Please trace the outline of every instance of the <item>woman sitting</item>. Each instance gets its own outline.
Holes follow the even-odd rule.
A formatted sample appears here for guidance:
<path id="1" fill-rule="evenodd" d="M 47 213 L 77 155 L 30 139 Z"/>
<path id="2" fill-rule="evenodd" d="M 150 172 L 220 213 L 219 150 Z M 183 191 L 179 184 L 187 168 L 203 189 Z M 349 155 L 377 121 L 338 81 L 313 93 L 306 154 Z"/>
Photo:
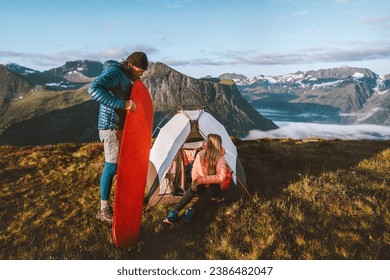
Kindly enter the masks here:
<path id="1" fill-rule="evenodd" d="M 203 150 L 197 154 L 191 173 L 192 177 L 192 183 L 190 188 L 185 193 L 181 199 L 173 209 L 169 211 L 168 216 L 163 221 L 164 223 L 171 224 L 175 222 L 178 218 L 179 213 L 194 197 L 197 193 L 199 196 L 198 200 L 194 203 L 192 207 L 187 210 L 182 218 L 183 222 L 189 223 L 194 213 L 198 212 L 203 207 L 214 197 L 219 196 L 221 191 L 221 185 L 225 180 L 227 171 L 225 159 L 224 157 L 225 151 L 222 145 L 222 140 L 220 136 L 216 134 L 209 134 L 207 138 L 203 143 Z"/>

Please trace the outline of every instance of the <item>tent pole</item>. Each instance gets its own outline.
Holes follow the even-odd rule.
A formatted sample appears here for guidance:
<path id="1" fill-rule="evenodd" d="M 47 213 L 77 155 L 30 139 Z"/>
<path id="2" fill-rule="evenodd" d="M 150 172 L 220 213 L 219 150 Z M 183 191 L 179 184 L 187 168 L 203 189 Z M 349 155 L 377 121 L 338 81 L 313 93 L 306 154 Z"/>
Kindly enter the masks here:
<path id="1" fill-rule="evenodd" d="M 253 200 L 253 197 L 252 196 L 247 189 L 243 183 L 237 175 L 227 163 L 226 164 L 228 167 L 230 171 L 234 175 L 241 186 L 245 191 L 247 195 L 248 195 L 251 200 Z"/>
<path id="2" fill-rule="evenodd" d="M 156 129 L 161 129 L 160 126 L 165 119 L 166 119 L 173 113 L 177 111 L 172 111 L 162 119 L 158 124 L 152 133 L 152 138 L 154 134 L 155 136 L 155 132 L 158 130 Z"/>

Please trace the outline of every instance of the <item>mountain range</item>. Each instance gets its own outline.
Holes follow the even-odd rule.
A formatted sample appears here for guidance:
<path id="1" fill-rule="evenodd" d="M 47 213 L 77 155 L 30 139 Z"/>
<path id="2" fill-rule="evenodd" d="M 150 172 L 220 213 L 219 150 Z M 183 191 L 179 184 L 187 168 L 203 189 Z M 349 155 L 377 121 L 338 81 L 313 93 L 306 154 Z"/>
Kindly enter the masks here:
<path id="1" fill-rule="evenodd" d="M 99 62 L 85 60 L 81 61 L 66 62 L 64 66 L 41 72 L 15 64 L 0 65 L 0 143 L 16 145 L 32 145 L 53 144 L 63 142 L 83 142 L 94 141 L 98 139 L 97 124 L 98 104 L 89 97 L 87 90 L 89 83 L 102 72 L 103 64 Z M 225 126 L 231 135 L 240 136 L 247 134 L 252 129 L 268 130 L 278 128 L 275 124 L 260 114 L 244 99 L 234 83 L 218 82 L 192 78 L 176 71 L 163 63 L 149 63 L 149 69 L 144 75 L 143 79 L 151 94 L 155 109 L 154 127 L 161 126 L 172 117 L 174 112 L 179 108 L 189 109 L 195 107 L 201 107 L 208 111 Z"/>
<path id="2" fill-rule="evenodd" d="M 254 108 L 261 112 L 272 112 L 276 115 L 280 113 L 288 115 L 290 119 L 303 120 L 309 122 L 349 124 L 373 124 L 390 125 L 390 75 L 380 76 L 368 69 L 352 67 L 341 67 L 339 68 L 323 69 L 316 71 L 299 72 L 278 76 L 272 76 L 260 75 L 252 78 L 248 78 L 240 74 L 222 74 L 219 79 L 233 80 L 242 94 Z"/>
<path id="3" fill-rule="evenodd" d="M 148 70 L 142 77 L 151 94 L 155 109 L 155 117 L 154 128 L 163 125 L 176 109 L 183 108 L 203 107 L 217 118 L 227 129 L 230 134 L 240 137 L 252 130 L 270 130 L 278 127 L 273 121 L 283 121 L 283 115 L 297 121 L 345 124 L 373 124 L 390 125 L 390 75 L 380 76 L 366 68 L 345 67 L 299 72 L 277 76 L 259 75 L 250 79 L 242 74 L 226 73 L 217 77 L 207 77 L 196 79 L 183 74 L 160 62 L 155 63 L 151 62 Z M 87 60 L 67 61 L 63 66 L 42 72 L 15 64 L 0 65 L 0 144 L 28 145 L 49 144 L 61 142 L 81 142 L 98 140 L 96 127 L 98 106 L 87 94 L 88 84 L 103 71 L 103 63 Z M 272 115 L 272 121 L 263 116 Z"/>

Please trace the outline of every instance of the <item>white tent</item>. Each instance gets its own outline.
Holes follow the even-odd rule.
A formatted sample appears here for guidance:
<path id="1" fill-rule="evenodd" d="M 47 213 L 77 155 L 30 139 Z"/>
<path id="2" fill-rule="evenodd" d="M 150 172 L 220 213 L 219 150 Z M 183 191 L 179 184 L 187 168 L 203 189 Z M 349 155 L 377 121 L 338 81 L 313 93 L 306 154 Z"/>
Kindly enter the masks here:
<path id="1" fill-rule="evenodd" d="M 211 115 L 203 110 L 179 110 L 177 114 L 162 127 L 151 149 L 147 182 L 149 205 L 152 206 L 159 203 L 176 202 L 182 194 L 189 186 L 185 179 L 184 168 L 185 164 L 185 153 L 182 151 L 193 151 L 200 147 L 203 140 L 211 133 L 220 135 L 222 139 L 222 145 L 226 151 L 225 158 L 226 162 L 232 173 L 232 178 L 229 189 L 234 185 L 241 185 L 246 191 L 246 181 L 244 171 L 237 154 L 237 149 L 227 132 L 224 126 Z"/>

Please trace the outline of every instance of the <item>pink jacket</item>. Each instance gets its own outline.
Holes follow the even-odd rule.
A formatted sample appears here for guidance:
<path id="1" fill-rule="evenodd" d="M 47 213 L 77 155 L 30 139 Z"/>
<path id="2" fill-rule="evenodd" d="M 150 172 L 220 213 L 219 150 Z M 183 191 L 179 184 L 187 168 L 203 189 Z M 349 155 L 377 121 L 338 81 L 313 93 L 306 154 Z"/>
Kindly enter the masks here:
<path id="1" fill-rule="evenodd" d="M 207 186 L 211 184 L 219 184 L 223 183 L 226 177 L 227 170 L 224 156 L 225 150 L 223 149 L 219 158 L 216 165 L 216 175 L 207 175 L 207 169 L 208 165 L 207 162 L 201 162 L 201 158 L 206 151 L 204 150 L 198 153 L 195 160 L 192 170 L 192 179 L 193 181 L 197 179 L 200 186 L 202 184 Z"/>

